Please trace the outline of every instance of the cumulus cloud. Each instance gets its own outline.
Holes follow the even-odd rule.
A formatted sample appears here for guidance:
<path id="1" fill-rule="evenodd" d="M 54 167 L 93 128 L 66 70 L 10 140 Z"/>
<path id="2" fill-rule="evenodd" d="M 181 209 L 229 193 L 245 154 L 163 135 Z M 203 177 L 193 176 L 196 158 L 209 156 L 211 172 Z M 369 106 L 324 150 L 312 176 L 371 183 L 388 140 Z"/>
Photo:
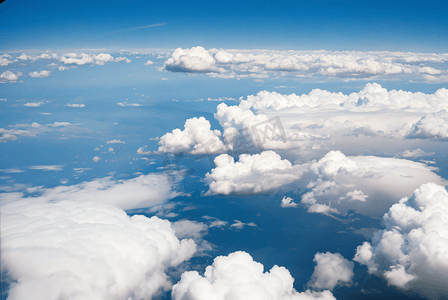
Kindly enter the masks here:
<path id="1" fill-rule="evenodd" d="M 448 269 L 446 257 L 448 257 L 448 194 L 445 188 L 434 183 L 428 183 L 421 186 L 416 190 L 411 198 L 402 198 L 399 203 L 393 205 L 383 217 L 385 229 L 377 231 L 374 235 L 371 243 L 366 242 L 358 247 L 354 260 L 368 267 L 369 272 L 385 278 L 390 284 L 403 289 L 410 289 L 432 299 L 439 299 L 447 296 L 448 280 L 446 276 Z"/>
<path id="2" fill-rule="evenodd" d="M 281 203 L 281 207 L 286 208 L 295 208 L 299 206 L 298 204 L 293 201 L 295 200 L 290 197 L 288 197 L 284 196 Z"/>
<path id="3" fill-rule="evenodd" d="M 125 57 L 117 57 L 116 59 L 115 57 L 115 62 L 125 61 L 126 63 L 130 63 L 131 61 L 131 60 Z"/>
<path id="4" fill-rule="evenodd" d="M 334 254 L 329 252 L 325 253 L 316 253 L 314 260 L 317 264 L 314 269 L 311 280 L 308 283 L 308 285 L 314 288 L 319 289 L 325 289 L 332 290 L 338 285 L 350 285 L 352 279 L 354 275 L 353 271 L 354 263 L 346 259 L 338 253 Z"/>
<path id="5" fill-rule="evenodd" d="M 147 146 L 143 147 L 140 147 L 137 151 L 138 154 L 143 155 L 147 155 L 151 154 L 151 151 L 146 151 L 142 150 Z"/>
<path id="6" fill-rule="evenodd" d="M 219 68 L 215 66 L 215 61 L 208 51 L 202 47 L 198 46 L 199 47 L 193 47 L 190 49 L 185 49 L 178 48 L 173 52 L 171 56 L 164 64 L 164 68 L 169 71 L 178 72 L 196 72 L 200 73 L 217 72 L 225 72 L 224 68 Z"/>
<path id="7" fill-rule="evenodd" d="M 192 271 L 183 273 L 179 282 L 173 286 L 172 299 L 177 300 L 197 300 L 220 299 L 273 299 L 281 300 L 324 299 L 335 299 L 330 291 L 315 292 L 308 290 L 304 292 L 297 292 L 293 287 L 294 280 L 287 269 L 283 267 L 274 266 L 270 271 L 264 273 L 264 268 L 262 264 L 255 262 L 247 252 L 238 251 L 225 256 L 220 256 L 214 259 L 213 265 L 207 267 L 203 277 L 197 271 Z"/>
<path id="8" fill-rule="evenodd" d="M 146 66 L 148 66 L 153 64 L 154 63 L 150 60 L 149 60 L 145 63 L 143 64 Z"/>
<path id="9" fill-rule="evenodd" d="M 192 118 L 187 120 L 184 125 L 184 130 L 175 129 L 170 133 L 166 134 L 160 138 L 158 152 L 161 153 L 180 153 L 185 152 L 193 154 L 211 154 L 225 151 L 225 147 L 220 138 L 221 134 L 220 130 L 211 130 L 210 122 L 203 117 L 198 118 Z"/>
<path id="10" fill-rule="evenodd" d="M 252 155 L 246 154 L 240 155 L 239 161 L 235 162 L 233 157 L 223 153 L 214 159 L 216 168 L 212 169 L 211 173 L 207 173 L 205 179 L 210 188 L 207 194 L 221 194 L 228 195 L 232 193 L 253 194 L 270 192 L 301 177 L 303 170 L 302 166 L 298 165 L 294 166 L 287 160 L 282 160 L 279 154 L 272 151 L 265 151 L 261 153 Z"/>
<path id="11" fill-rule="evenodd" d="M 448 60 L 448 54 L 433 54 L 390 52 L 375 52 L 345 51 L 340 52 L 330 51 L 281 51 L 257 50 L 233 50 L 211 49 L 207 50 L 200 46 L 189 49 L 176 49 L 164 64 L 164 68 L 169 71 L 180 72 L 208 72 L 211 76 L 224 77 L 265 77 L 280 72 L 284 75 L 288 74 L 292 76 L 305 77 L 320 77 L 335 78 L 343 80 L 356 80 L 377 77 L 414 78 L 421 81 L 442 81 L 448 72 L 442 63 Z M 424 64 L 432 64 L 435 68 Z"/>
<path id="12" fill-rule="evenodd" d="M 35 72 L 30 72 L 29 75 L 30 77 L 39 78 L 49 77 L 52 71 L 44 70 L 40 71 L 42 72 L 33 71 Z"/>
<path id="13" fill-rule="evenodd" d="M 6 58 L 2 56 L 0 58 L 0 66 L 7 66 L 7 65 L 12 63 L 12 61 L 11 61 Z"/>
<path id="14" fill-rule="evenodd" d="M 42 102 L 30 102 L 32 103 L 27 103 L 23 104 L 23 106 L 32 107 L 38 107 L 46 103 Z"/>
<path id="15" fill-rule="evenodd" d="M 417 122 L 413 125 L 409 132 L 407 136 L 409 138 L 417 138 L 421 139 L 432 138 L 437 138 L 446 139 L 448 136 L 448 118 L 433 114 L 424 116 Z"/>
<path id="16" fill-rule="evenodd" d="M 403 157 L 408 158 L 414 158 L 418 157 L 431 156 L 435 154 L 435 152 L 432 152 L 428 153 L 418 148 L 414 150 L 405 150 L 402 154 Z"/>
<path id="17" fill-rule="evenodd" d="M 9 203 L 2 206 L 2 267 L 13 282 L 8 293 L 8 299 L 58 299 L 69 298 L 98 299 L 150 299 L 161 290 L 169 290 L 171 283 L 165 271 L 188 259 L 194 254 L 197 245 L 190 239 L 178 240 L 168 221 L 155 217 L 149 218 L 139 215 L 129 216 L 122 210 L 106 204 L 95 203 L 88 201 L 69 201 L 47 202 L 36 199 L 26 199 Z"/>
<path id="18" fill-rule="evenodd" d="M 21 72 L 14 73 L 10 71 L 6 71 L 0 74 L 0 81 L 3 82 L 16 82 L 18 79 L 22 74 Z"/>

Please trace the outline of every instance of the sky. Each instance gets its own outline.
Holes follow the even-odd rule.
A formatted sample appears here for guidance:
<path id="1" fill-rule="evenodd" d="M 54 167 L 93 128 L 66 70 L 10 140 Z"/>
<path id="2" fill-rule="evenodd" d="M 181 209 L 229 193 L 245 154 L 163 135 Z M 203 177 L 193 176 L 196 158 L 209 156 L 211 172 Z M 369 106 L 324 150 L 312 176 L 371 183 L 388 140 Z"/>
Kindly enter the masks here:
<path id="1" fill-rule="evenodd" d="M 448 298 L 448 157 L 448 50 L 448 7 L 441 1 L 227 1 L 221 2 L 85 1 L 69 2 L 7 0 L 0 3 L 0 155 L 1 283 L 2 299 L 171 299 L 175 300 L 252 299 L 443 299 Z"/>

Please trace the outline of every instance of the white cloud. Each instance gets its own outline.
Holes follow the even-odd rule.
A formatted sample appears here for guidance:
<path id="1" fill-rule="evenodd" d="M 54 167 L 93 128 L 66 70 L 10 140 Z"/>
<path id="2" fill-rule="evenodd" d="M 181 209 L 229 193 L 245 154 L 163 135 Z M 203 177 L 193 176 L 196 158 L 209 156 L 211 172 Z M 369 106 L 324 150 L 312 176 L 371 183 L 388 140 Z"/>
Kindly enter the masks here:
<path id="1" fill-rule="evenodd" d="M 232 193 L 253 194 L 270 192 L 301 177 L 303 169 L 300 165 L 293 166 L 288 160 L 282 160 L 278 154 L 272 151 L 265 151 L 260 154 L 253 155 L 245 154 L 240 155 L 239 161 L 235 162 L 233 158 L 226 154 L 222 154 L 215 158 L 215 162 L 216 168 L 212 169 L 211 173 L 207 173 L 205 179 L 210 188 L 206 195 L 215 194 L 221 194 L 228 195 Z"/>
<path id="2" fill-rule="evenodd" d="M 383 222 L 387 228 L 375 232 L 371 243 L 367 242 L 358 247 L 354 260 L 368 267 L 368 272 L 384 276 L 389 284 L 405 289 L 410 289 L 432 299 L 438 299 L 447 293 L 448 281 L 446 276 L 448 269 L 447 259 L 448 255 L 448 194 L 444 187 L 429 182 L 419 187 L 411 198 L 402 198 L 399 203 L 393 205 L 383 217 Z"/>
<path id="3" fill-rule="evenodd" d="M 66 104 L 65 106 L 70 107 L 85 107 L 85 105 L 83 104 L 68 104 L 70 103 Z"/>
<path id="4" fill-rule="evenodd" d="M 146 66 L 148 66 L 153 64 L 154 63 L 150 60 L 149 60 L 145 63 L 143 64 Z"/>
<path id="5" fill-rule="evenodd" d="M 254 223 L 252 222 L 248 223 L 244 223 L 238 220 L 234 220 L 235 223 L 231 224 L 230 227 L 230 228 L 243 229 L 244 226 L 257 227 L 259 227 Z"/>
<path id="6" fill-rule="evenodd" d="M 428 115 L 424 116 L 417 122 L 413 125 L 409 132 L 407 136 L 409 138 L 418 138 L 422 139 L 429 138 L 439 138 L 444 139 L 448 138 L 448 117 L 444 117 L 437 115 Z"/>
<path id="7" fill-rule="evenodd" d="M 15 82 L 19 79 L 18 78 L 23 74 L 21 72 L 17 72 L 15 75 L 13 72 L 9 71 L 6 71 L 1 74 L 0 75 L 0 81 Z"/>
<path id="8" fill-rule="evenodd" d="M 264 272 L 263 264 L 253 261 L 252 257 L 246 252 L 238 251 L 225 256 L 220 256 L 214 259 L 213 265 L 207 267 L 203 277 L 197 271 L 192 271 L 183 273 L 180 281 L 173 286 L 173 290 L 171 296 L 173 300 L 182 300 L 237 299 L 253 300 L 258 299 L 275 300 L 290 300 L 335 299 L 331 292 L 327 290 L 322 292 L 313 292 L 309 290 L 299 293 L 293 287 L 294 280 L 287 269 L 283 267 L 274 266 L 269 272 Z"/>
<path id="9" fill-rule="evenodd" d="M 435 152 L 432 152 L 428 153 L 418 148 L 414 150 L 405 150 L 402 154 L 403 157 L 408 158 L 413 158 L 425 156 L 431 156 L 435 154 Z"/>
<path id="10" fill-rule="evenodd" d="M 8 58 L 0 57 L 0 66 L 7 66 L 7 65 L 12 63 L 13 62 L 7 59 Z"/>
<path id="11" fill-rule="evenodd" d="M 97 55 L 94 55 L 95 60 L 95 64 L 100 65 L 104 65 L 106 61 L 107 62 L 114 61 L 114 58 L 109 54 L 103 53 L 101 53 Z"/>
<path id="12" fill-rule="evenodd" d="M 143 105 L 136 103 L 120 102 L 121 103 L 117 103 L 117 105 L 122 106 L 132 106 L 136 107 L 141 106 Z"/>
<path id="13" fill-rule="evenodd" d="M 109 141 L 108 140 L 106 144 L 113 144 L 120 143 L 124 144 L 126 143 L 120 140 L 114 140 L 116 139 Z"/>
<path id="14" fill-rule="evenodd" d="M 140 147 L 137 151 L 138 154 L 143 155 L 147 155 L 151 154 L 151 151 L 143 151 L 143 150 L 146 146 L 144 147 Z"/>
<path id="15" fill-rule="evenodd" d="M 30 102 L 32 103 L 27 103 L 23 104 L 23 106 L 32 107 L 38 107 L 42 105 L 42 104 L 46 104 L 43 102 Z"/>
<path id="16" fill-rule="evenodd" d="M 131 61 L 131 60 L 125 57 L 117 57 L 116 59 L 115 57 L 115 62 L 125 61 L 126 63 L 130 63 Z"/>
<path id="17" fill-rule="evenodd" d="M 83 182 L 75 185 L 67 186 L 58 186 L 53 188 L 41 189 L 41 195 L 34 197 L 27 197 L 23 199 L 34 199 L 38 201 L 53 202 L 65 200 L 80 201 L 91 201 L 103 204 L 110 204 L 125 210 L 145 207 L 149 207 L 162 204 L 167 200 L 179 195 L 179 193 L 173 190 L 173 186 L 174 182 L 163 173 L 143 175 L 130 179 L 124 180 L 115 180 L 110 177 L 100 178 L 90 181 Z M 23 198 L 23 194 L 19 194 L 19 199 Z M 41 168 L 47 166 L 37 166 Z"/>
<path id="18" fill-rule="evenodd" d="M 128 216 L 122 210 L 109 205 L 83 201 L 61 201 L 54 203 L 49 203 L 31 198 L 2 205 L 2 266 L 16 283 L 11 286 L 8 292 L 8 300 L 22 299 L 53 300 L 74 297 L 85 299 L 151 299 L 160 289 L 169 290 L 171 283 L 165 271 L 188 259 L 194 254 L 196 247 L 192 240 L 178 240 L 168 221 L 156 217 L 148 218 L 140 215 Z"/>
<path id="19" fill-rule="evenodd" d="M 109 148 L 109 152 L 113 152 L 115 150 L 113 148 Z"/>
<path id="20" fill-rule="evenodd" d="M 19 173 L 28 172 L 17 168 L 11 168 L 9 169 L 0 169 L 0 172 L 5 173 L 11 174 L 14 173 Z"/>
<path id="21" fill-rule="evenodd" d="M 58 69 L 60 70 L 58 71 L 62 71 L 74 68 L 77 68 L 77 66 L 72 66 L 68 67 L 64 66 L 60 66 Z"/>
<path id="22" fill-rule="evenodd" d="M 290 197 L 288 197 L 284 196 L 281 203 L 281 207 L 286 208 L 294 208 L 298 207 L 298 204 L 292 201 L 295 200 Z"/>
<path id="23" fill-rule="evenodd" d="M 98 162 L 101 158 L 98 156 L 94 156 L 92 160 L 94 161 L 92 162 Z"/>
<path id="24" fill-rule="evenodd" d="M 35 72 L 30 72 L 29 75 L 30 77 L 39 78 L 49 77 L 52 71 L 44 70 L 40 71 L 42 72 L 33 71 Z"/>
<path id="25" fill-rule="evenodd" d="M 443 64 L 448 58 L 448 54 L 434 54 L 391 52 L 374 52 L 344 51 L 340 52 L 328 51 L 280 51 L 258 50 L 227 50 L 211 49 L 207 50 L 202 47 L 194 47 L 190 49 L 176 49 L 164 64 L 164 68 L 169 71 L 180 72 L 206 72 L 215 77 L 269 77 L 269 75 L 278 74 L 293 76 L 304 78 L 309 77 L 329 78 L 343 80 L 364 80 L 368 78 L 384 78 L 391 77 L 405 80 L 411 78 L 415 80 L 429 82 L 438 82 L 445 81 L 447 72 Z M 425 66 L 425 64 L 435 65 L 436 67 Z"/>
<path id="26" fill-rule="evenodd" d="M 326 253 L 316 253 L 314 260 L 317 264 L 314 269 L 311 279 L 308 283 L 308 285 L 314 288 L 319 289 L 325 289 L 332 290 L 338 285 L 350 285 L 352 279 L 354 275 L 353 271 L 354 263 L 346 259 L 338 253 L 333 254 L 333 253 L 328 252 Z"/>
<path id="27" fill-rule="evenodd" d="M 173 52 L 171 56 L 164 64 L 164 68 L 169 71 L 178 72 L 226 72 L 223 68 L 216 67 L 214 59 L 207 50 L 202 47 L 198 46 L 199 47 L 193 47 L 190 49 L 184 49 L 178 48 Z"/>
<path id="28" fill-rule="evenodd" d="M 37 165 L 35 166 L 31 166 L 27 168 L 35 170 L 52 171 L 61 171 L 63 169 L 64 165 Z"/>
<path id="29" fill-rule="evenodd" d="M 187 120 L 184 125 L 184 130 L 175 129 L 170 133 L 166 134 L 160 138 L 158 152 L 163 153 L 178 153 L 185 152 L 193 154 L 210 154 L 224 152 L 226 149 L 220 138 L 221 134 L 220 130 L 211 130 L 210 122 L 203 117 L 197 118 L 196 117 Z"/>

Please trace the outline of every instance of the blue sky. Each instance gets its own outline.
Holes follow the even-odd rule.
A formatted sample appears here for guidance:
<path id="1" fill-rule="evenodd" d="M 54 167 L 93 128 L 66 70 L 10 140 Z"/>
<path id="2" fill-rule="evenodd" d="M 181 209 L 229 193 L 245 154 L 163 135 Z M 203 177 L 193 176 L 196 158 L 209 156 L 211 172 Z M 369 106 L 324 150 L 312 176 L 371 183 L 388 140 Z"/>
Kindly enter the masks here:
<path id="1" fill-rule="evenodd" d="M 448 181 L 448 70 L 447 9 L 444 1 L 228 1 L 224 2 L 86 1 L 5 1 L 0 4 L 0 180 L 2 299 L 162 299 L 185 300 L 233 299 L 344 299 L 348 298 L 441 299 L 447 297 Z"/>
<path id="2" fill-rule="evenodd" d="M 180 1 L 163 2 L 149 1 L 79 1 L 75 3 L 62 3 L 58 1 L 44 1 L 22 2 L 9 0 L 2 3 L 0 24 L 4 31 L 1 48 L 5 50 L 60 48 L 141 48 L 162 48 L 189 47 L 199 45 L 206 47 L 227 48 L 301 50 L 376 50 L 426 52 L 443 52 L 447 45 L 444 37 L 448 27 L 446 18 L 447 8 L 444 1 L 433 1 L 426 3 L 419 1 L 232 1 L 219 2 L 201 1 L 190 2 Z M 147 25 L 164 24 L 165 25 L 143 28 Z"/>

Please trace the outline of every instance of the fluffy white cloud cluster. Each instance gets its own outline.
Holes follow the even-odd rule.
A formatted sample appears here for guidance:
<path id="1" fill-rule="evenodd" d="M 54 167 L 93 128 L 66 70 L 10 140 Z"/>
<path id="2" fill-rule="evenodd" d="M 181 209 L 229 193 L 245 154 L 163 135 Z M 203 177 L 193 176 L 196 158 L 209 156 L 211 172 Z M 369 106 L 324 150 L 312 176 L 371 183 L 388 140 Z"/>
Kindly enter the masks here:
<path id="1" fill-rule="evenodd" d="M 10 71 L 6 71 L 0 74 L 0 82 L 16 82 L 18 79 L 22 74 L 21 72 L 14 73 Z"/>
<path id="2" fill-rule="evenodd" d="M 413 125 L 409 132 L 407 136 L 409 138 L 420 138 L 418 139 L 435 138 L 446 139 L 448 136 L 448 117 L 444 117 L 436 114 L 428 115 L 423 116 L 420 120 Z"/>
<path id="3" fill-rule="evenodd" d="M 184 49 L 178 48 L 173 52 L 171 57 L 164 64 L 164 69 L 175 72 L 203 72 L 207 73 L 212 72 L 222 72 L 226 71 L 222 68 L 215 67 L 215 61 L 208 51 L 201 47 L 193 47 L 190 49 Z"/>
<path id="4" fill-rule="evenodd" d="M 320 292 L 315 292 L 308 290 L 304 292 L 297 292 L 293 287 L 294 280 L 287 269 L 283 267 L 274 266 L 269 272 L 264 272 L 264 268 L 262 264 L 255 262 L 247 252 L 238 251 L 225 256 L 220 256 L 214 259 L 213 265 L 207 267 L 203 277 L 197 271 L 192 271 L 183 273 L 179 282 L 173 286 L 172 299 L 177 300 L 210 300 L 233 299 L 256 300 L 260 299 L 273 300 L 299 300 L 322 299 L 335 299 L 331 292 L 327 290 Z"/>
<path id="5" fill-rule="evenodd" d="M 115 180 L 110 177 L 107 177 L 84 182 L 75 185 L 67 186 L 59 186 L 52 188 L 44 189 L 46 188 L 39 189 L 40 196 L 30 198 L 39 201 L 52 202 L 65 200 L 80 201 L 90 201 L 103 204 L 110 204 L 125 210 L 145 207 L 149 207 L 163 203 L 167 200 L 178 195 L 178 192 L 174 191 L 171 182 L 167 176 L 163 174 L 149 174 L 126 180 Z M 8 195 L 9 201 L 27 199 L 30 197 L 24 197 L 23 193 L 19 192 Z"/>
<path id="6" fill-rule="evenodd" d="M 310 286 L 317 289 L 325 289 L 332 290 L 338 285 L 350 285 L 352 279 L 354 275 L 353 271 L 354 263 L 344 258 L 341 254 L 337 253 L 333 254 L 333 253 L 328 252 L 326 253 L 316 253 L 314 260 L 317 264 L 314 269 L 311 279 L 308 284 Z"/>
<path id="7" fill-rule="evenodd" d="M 212 169 L 211 173 L 207 173 L 205 179 L 210 188 L 207 194 L 223 194 L 228 195 L 232 193 L 253 194 L 271 192 L 282 186 L 300 178 L 302 174 L 303 167 L 299 165 L 294 166 L 287 160 L 282 160 L 279 154 L 272 151 L 265 151 L 261 153 L 252 155 L 246 154 L 240 155 L 238 163 L 234 161 L 233 157 L 223 153 L 214 159 L 216 168 Z"/>
<path id="8" fill-rule="evenodd" d="M 30 71 L 29 76 L 35 78 L 40 78 L 49 77 L 52 71 L 44 70 L 40 71 L 42 72 L 33 71 L 35 72 L 31 72 Z"/>
<path id="9" fill-rule="evenodd" d="M 109 53 L 89 54 L 83 53 L 79 54 L 75 53 L 68 53 L 58 57 L 59 61 L 65 64 L 75 64 L 79 65 L 92 64 L 103 65 L 107 62 L 117 61 L 118 62 L 124 60 L 128 63 L 128 59 L 124 57 L 120 57 L 115 60 Z"/>
<path id="10" fill-rule="evenodd" d="M 220 138 L 221 134 L 220 130 L 211 130 L 211 125 L 209 121 L 202 117 L 198 118 L 192 118 L 187 120 L 184 125 L 184 130 L 175 129 L 170 133 L 166 134 L 160 138 L 158 152 L 161 153 L 176 153 L 187 152 L 193 154 L 210 154 L 224 152 L 226 149 Z"/>
<path id="11" fill-rule="evenodd" d="M 429 182 L 419 187 L 411 198 L 401 199 L 399 203 L 393 205 L 383 219 L 386 229 L 375 232 L 371 243 L 367 242 L 358 247 L 354 260 L 368 267 L 368 272 L 384 276 L 388 283 L 401 288 L 413 290 L 431 299 L 440 299 L 448 296 L 448 279 L 446 275 L 448 271 L 448 194 L 444 187 Z"/>
<path id="12" fill-rule="evenodd" d="M 301 197 L 301 204 L 308 208 L 308 212 L 328 214 L 338 214 L 353 210 L 367 215 L 380 216 L 399 198 L 409 195 L 420 185 L 429 181 L 441 184 L 447 183 L 443 179 L 424 164 L 404 159 L 364 156 L 348 157 L 339 151 L 331 151 L 319 160 L 301 164 L 292 164 L 272 151 L 264 151 L 257 155 L 242 154 L 237 162 L 227 154 L 222 154 L 215 158 L 215 167 L 211 172 L 206 174 L 205 181 L 210 185 L 207 194 L 221 194 L 228 195 L 234 193 L 251 194 L 272 192 L 285 185 L 290 184 L 305 192 Z M 282 202 L 281 207 L 294 207 L 292 200 L 285 198 Z"/>
<path id="13" fill-rule="evenodd" d="M 11 56 L 7 54 L 4 54 L 0 56 L 0 66 L 7 66 L 7 65 L 12 63 L 12 61 L 7 59 L 12 57 Z"/>
<path id="14" fill-rule="evenodd" d="M 55 203 L 43 201 L 39 199 L 27 199 L 2 205 L 2 237 L 1 250 L 2 271 L 6 271 L 13 282 L 8 292 L 8 300 L 31 299 L 42 300 L 73 299 L 150 299 L 161 290 L 170 290 L 171 284 L 166 272 L 167 268 L 174 267 L 188 259 L 195 253 L 196 246 L 192 239 L 178 240 L 168 221 L 155 217 L 149 218 L 139 215 L 130 217 L 122 210 L 109 205 L 83 201 L 60 201 Z"/>
<path id="15" fill-rule="evenodd" d="M 189 49 L 176 49 L 165 63 L 164 68 L 169 71 L 184 72 L 208 72 L 213 76 L 230 77 L 240 76 L 245 77 L 269 77 L 268 73 L 291 73 L 296 76 L 304 77 L 319 76 L 338 78 L 345 80 L 355 79 L 354 80 L 372 77 L 386 77 L 391 76 L 405 78 L 409 77 L 431 82 L 445 81 L 447 72 L 443 65 L 448 59 L 448 54 L 433 54 L 390 52 L 373 52 L 345 51 L 341 52 L 325 51 L 280 51 L 258 50 L 225 50 L 211 49 L 207 50 L 200 46 Z"/>

